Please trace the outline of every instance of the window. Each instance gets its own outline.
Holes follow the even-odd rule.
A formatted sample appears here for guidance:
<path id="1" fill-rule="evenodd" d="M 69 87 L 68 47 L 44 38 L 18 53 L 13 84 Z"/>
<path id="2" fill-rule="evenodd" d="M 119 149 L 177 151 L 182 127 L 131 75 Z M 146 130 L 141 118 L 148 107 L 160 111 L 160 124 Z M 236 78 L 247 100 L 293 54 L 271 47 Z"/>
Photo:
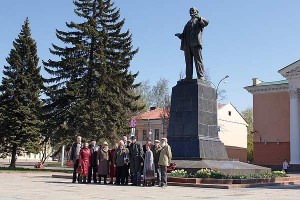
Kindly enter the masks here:
<path id="1" fill-rule="evenodd" d="M 147 138 L 147 130 L 143 130 L 143 140 L 144 142 Z"/>
<path id="2" fill-rule="evenodd" d="M 228 111 L 228 115 L 231 116 L 231 111 Z"/>
<path id="3" fill-rule="evenodd" d="M 155 129 L 155 133 L 154 138 L 155 140 L 159 140 L 159 129 Z"/>
<path id="4" fill-rule="evenodd" d="M 138 139 L 138 130 L 135 130 L 135 135 L 137 141 Z"/>

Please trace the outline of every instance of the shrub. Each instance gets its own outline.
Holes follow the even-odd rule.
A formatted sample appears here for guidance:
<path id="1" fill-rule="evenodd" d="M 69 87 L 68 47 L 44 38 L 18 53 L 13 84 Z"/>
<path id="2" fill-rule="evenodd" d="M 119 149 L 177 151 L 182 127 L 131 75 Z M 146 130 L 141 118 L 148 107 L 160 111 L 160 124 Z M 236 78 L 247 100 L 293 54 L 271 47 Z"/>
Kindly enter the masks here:
<path id="1" fill-rule="evenodd" d="M 283 171 L 274 171 L 273 170 L 272 175 L 274 178 L 277 177 L 288 177 L 286 173 Z"/>
<path id="2" fill-rule="evenodd" d="M 283 177 L 287 177 L 286 173 L 282 171 L 277 171 L 260 173 L 247 175 L 248 174 L 241 174 L 227 175 L 223 173 L 216 169 L 213 170 L 209 169 L 202 169 L 198 170 L 195 174 L 190 174 L 186 171 L 182 169 L 183 170 L 175 170 L 171 172 L 171 176 L 175 177 L 184 178 L 206 178 L 225 179 L 245 179 L 264 178 L 270 178 Z"/>
<path id="3" fill-rule="evenodd" d="M 194 173 L 194 177 L 197 178 L 210 178 L 211 176 L 211 170 L 209 169 L 201 169 L 197 171 L 195 175 Z"/>
<path id="4" fill-rule="evenodd" d="M 228 176 L 221 172 L 217 170 L 212 170 L 211 173 L 210 178 L 220 179 L 224 179 L 228 178 Z"/>
<path id="5" fill-rule="evenodd" d="M 186 171 L 182 169 L 183 170 L 175 170 L 171 172 L 171 176 L 175 177 L 186 178 L 192 177 L 186 172 L 188 171 Z"/>
<path id="6" fill-rule="evenodd" d="M 235 174 L 233 175 L 228 175 L 228 179 L 246 179 L 250 178 L 250 175 L 242 174 Z"/>

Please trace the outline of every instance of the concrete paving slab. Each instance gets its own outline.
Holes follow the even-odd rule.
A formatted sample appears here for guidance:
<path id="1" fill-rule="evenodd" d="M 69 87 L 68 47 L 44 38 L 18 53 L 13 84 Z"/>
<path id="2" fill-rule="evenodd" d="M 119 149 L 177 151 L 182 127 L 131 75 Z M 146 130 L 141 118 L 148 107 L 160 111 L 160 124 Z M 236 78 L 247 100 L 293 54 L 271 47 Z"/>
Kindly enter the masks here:
<path id="1" fill-rule="evenodd" d="M 238 188 L 230 190 L 222 190 L 207 188 L 186 187 L 170 186 L 164 189 L 159 187 L 144 187 L 122 186 L 87 184 L 72 184 L 70 179 L 62 179 L 52 178 L 52 173 L 18 173 L 12 172 L 10 173 L 0 173 L 0 200 L 23 199 L 21 200 L 50 199 L 73 199 L 112 199 L 116 200 L 139 199 L 176 199 L 174 200 L 183 199 L 218 199 L 227 200 L 231 199 L 256 200 L 263 200 L 268 199 L 277 200 L 293 200 L 300 197 L 300 184 L 281 186 L 273 186 L 261 188 Z"/>

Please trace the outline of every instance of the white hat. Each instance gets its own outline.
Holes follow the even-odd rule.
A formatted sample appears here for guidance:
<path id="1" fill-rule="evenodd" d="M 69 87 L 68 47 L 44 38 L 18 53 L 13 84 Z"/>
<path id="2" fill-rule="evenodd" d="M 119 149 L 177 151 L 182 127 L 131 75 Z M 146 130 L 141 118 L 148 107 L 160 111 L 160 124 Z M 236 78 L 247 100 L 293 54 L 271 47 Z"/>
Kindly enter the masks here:
<path id="1" fill-rule="evenodd" d="M 103 141 L 103 145 L 107 145 L 109 144 L 105 141 L 104 143 Z"/>

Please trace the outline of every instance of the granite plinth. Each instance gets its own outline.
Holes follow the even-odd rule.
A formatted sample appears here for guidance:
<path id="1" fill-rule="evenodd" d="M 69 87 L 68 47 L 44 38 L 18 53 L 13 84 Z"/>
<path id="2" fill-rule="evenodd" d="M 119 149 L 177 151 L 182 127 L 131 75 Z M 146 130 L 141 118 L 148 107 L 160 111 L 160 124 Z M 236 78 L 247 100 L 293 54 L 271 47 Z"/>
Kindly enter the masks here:
<path id="1" fill-rule="evenodd" d="M 178 81 L 176 86 L 172 87 L 172 91 L 168 137 L 168 141 L 172 149 L 174 159 L 188 159 L 199 160 L 203 159 L 222 160 L 227 160 L 228 158 L 225 147 L 218 137 L 217 118 L 217 105 L 215 89 L 210 86 L 207 82 L 195 79 L 188 81 Z"/>
<path id="2" fill-rule="evenodd" d="M 222 160 L 224 161 L 210 160 L 202 160 L 198 161 L 190 160 L 174 160 L 171 162 L 176 162 L 176 168 L 179 169 L 183 169 L 191 173 L 195 173 L 200 169 L 206 168 L 209 169 L 217 169 L 225 174 L 254 174 L 267 172 L 271 172 L 271 169 L 269 168 L 259 166 L 237 161 L 232 161 L 226 160 L 228 161 Z"/>

